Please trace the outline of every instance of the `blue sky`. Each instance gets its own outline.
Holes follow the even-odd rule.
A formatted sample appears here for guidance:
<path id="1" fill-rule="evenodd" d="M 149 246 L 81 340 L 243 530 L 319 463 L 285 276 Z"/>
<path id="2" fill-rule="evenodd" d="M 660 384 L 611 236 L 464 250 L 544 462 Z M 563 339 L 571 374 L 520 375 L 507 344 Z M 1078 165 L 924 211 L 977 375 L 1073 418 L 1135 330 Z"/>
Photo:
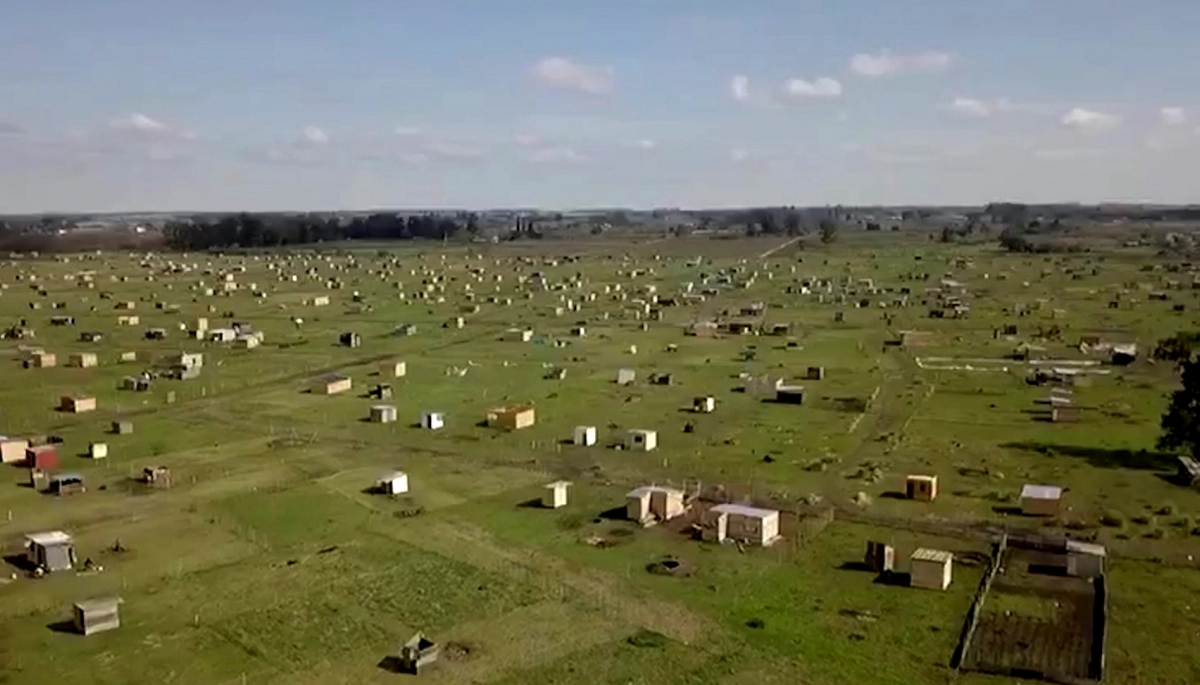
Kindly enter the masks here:
<path id="1" fill-rule="evenodd" d="M 1200 46 L 1200 3 L 1193 0 L 584 0 L 68 0 L 10 2 L 0 12 L 0 212 L 41 211 L 343 209 L 380 207 L 599 206 L 726 206 L 760 204 L 976 203 L 997 199 L 1036 201 L 1082 200 L 1200 201 Z"/>

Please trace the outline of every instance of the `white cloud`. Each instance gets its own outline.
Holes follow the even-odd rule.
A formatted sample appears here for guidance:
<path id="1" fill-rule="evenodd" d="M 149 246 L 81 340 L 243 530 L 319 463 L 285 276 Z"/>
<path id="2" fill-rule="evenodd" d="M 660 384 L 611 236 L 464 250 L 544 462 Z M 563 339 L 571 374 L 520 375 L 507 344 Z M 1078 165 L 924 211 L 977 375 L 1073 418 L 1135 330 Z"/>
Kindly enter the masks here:
<path id="1" fill-rule="evenodd" d="M 527 158 L 529 161 L 537 163 L 570 163 L 583 161 L 583 157 L 573 149 L 568 147 L 549 147 L 536 150 L 530 153 Z"/>
<path id="2" fill-rule="evenodd" d="M 514 141 L 519 145 L 528 147 L 537 145 L 541 143 L 541 138 L 535 134 L 523 133 L 514 136 Z"/>
<path id="3" fill-rule="evenodd" d="M 614 87 L 614 71 L 611 66 L 601 67 L 581 64 L 564 57 L 548 57 L 539 61 L 533 68 L 533 75 L 538 82 L 546 86 L 571 90 L 597 95 L 611 93 Z"/>
<path id="4" fill-rule="evenodd" d="M 168 127 L 163 123 L 140 113 L 133 113 L 115 119 L 110 122 L 110 127 L 117 130 L 128 131 L 134 131 L 146 133 L 155 133 L 167 131 Z"/>
<path id="5" fill-rule="evenodd" d="M 415 137 L 422 134 L 422 130 L 419 127 L 402 125 L 394 128 L 393 133 L 398 136 L 403 137 Z"/>
<path id="6" fill-rule="evenodd" d="M 954 114 L 967 117 L 986 117 L 990 115 L 992 111 L 992 106 L 985 102 L 977 99 L 962 97 L 957 97 L 945 108 L 949 111 Z"/>
<path id="7" fill-rule="evenodd" d="M 747 102 L 750 98 L 750 82 L 748 77 L 744 75 L 736 75 L 731 79 L 729 88 L 731 97 L 736 101 L 741 102 Z"/>
<path id="8" fill-rule="evenodd" d="M 1084 132 L 1094 132 L 1109 129 L 1118 125 L 1120 120 L 1117 116 L 1097 111 L 1076 107 L 1064 114 L 1061 121 L 1063 125 Z"/>
<path id="9" fill-rule="evenodd" d="M 656 146 L 656 142 L 652 140 L 648 139 L 642 139 L 635 142 L 635 146 L 641 149 L 646 150 L 653 150 Z"/>
<path id="10" fill-rule="evenodd" d="M 907 55 L 895 54 L 885 49 L 876 54 L 859 53 L 853 56 L 850 62 L 850 68 L 856 74 L 867 77 L 880 77 L 894 74 L 944 71 L 951 65 L 952 59 L 951 55 L 945 52 L 929 51 Z"/>
<path id="11" fill-rule="evenodd" d="M 811 81 L 800 79 L 791 79 L 786 83 L 785 88 L 788 94 L 799 97 L 814 98 L 837 98 L 843 93 L 842 83 L 832 78 L 826 77 L 821 77 Z"/>
<path id="12" fill-rule="evenodd" d="M 739 162 L 747 160 L 749 157 L 749 151 L 744 148 L 738 147 L 730 149 L 729 156 L 732 161 Z"/>
<path id="13" fill-rule="evenodd" d="M 302 133 L 304 142 L 315 145 L 325 145 L 330 141 L 327 133 L 318 127 L 309 125 L 305 127 Z"/>
<path id="14" fill-rule="evenodd" d="M 1185 123 L 1187 119 L 1185 110 L 1181 107 L 1173 107 L 1160 108 L 1160 118 L 1162 122 L 1167 125 L 1181 125 Z"/>

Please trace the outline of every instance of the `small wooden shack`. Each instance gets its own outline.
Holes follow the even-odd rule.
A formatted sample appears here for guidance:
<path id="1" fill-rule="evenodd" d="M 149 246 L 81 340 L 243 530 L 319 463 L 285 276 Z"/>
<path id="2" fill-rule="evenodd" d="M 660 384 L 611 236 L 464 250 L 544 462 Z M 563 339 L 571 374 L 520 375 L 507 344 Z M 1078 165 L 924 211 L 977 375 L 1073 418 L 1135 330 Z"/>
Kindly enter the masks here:
<path id="1" fill-rule="evenodd" d="M 873 541 L 868 541 L 864 562 L 873 572 L 880 573 L 890 573 L 894 571 L 895 565 L 895 551 L 893 546 L 881 542 Z"/>
<path id="2" fill-rule="evenodd" d="M 119 612 L 120 598 L 91 599 L 73 605 L 74 625 L 76 632 L 86 636 L 120 627 Z"/>
<path id="3" fill-rule="evenodd" d="M 712 413 L 715 409 L 715 397 L 711 396 L 694 397 L 692 410 L 696 413 Z"/>
<path id="4" fill-rule="evenodd" d="M 24 439 L 10 438 L 6 436 L 0 436 L 0 463 L 19 463 L 26 459 L 26 451 L 29 446 L 28 441 Z"/>
<path id="5" fill-rule="evenodd" d="M 112 433 L 120 435 L 125 435 L 132 434 L 134 427 L 132 421 L 126 421 L 112 421 L 111 428 Z"/>
<path id="6" fill-rule="evenodd" d="M 395 471 L 382 475 L 376 482 L 376 488 L 379 493 L 390 495 L 395 495 L 407 493 L 409 489 L 409 482 L 407 473 L 403 471 Z"/>
<path id="7" fill-rule="evenodd" d="M 625 440 L 625 448 L 629 450 L 638 451 L 651 451 L 657 448 L 657 431 L 640 429 L 632 429 L 627 432 Z"/>
<path id="8" fill-rule="evenodd" d="M 97 402 L 95 396 L 75 395 L 69 395 L 60 397 L 60 409 L 65 412 L 70 413 L 82 413 L 95 410 L 97 406 Z"/>
<path id="9" fill-rule="evenodd" d="M 592 446 L 596 444 L 597 440 L 597 430 L 595 426 L 575 426 L 573 434 L 573 444 L 579 446 Z"/>
<path id="10" fill-rule="evenodd" d="M 357 348 L 361 346 L 362 340 L 360 334 L 353 332 L 347 332 L 341 334 L 339 337 L 339 344 L 346 347 Z"/>
<path id="11" fill-rule="evenodd" d="M 765 547 L 770 546 L 780 539 L 779 528 L 779 511 L 737 504 L 725 503 L 713 506 L 705 512 L 701 527 L 703 539 L 715 542 L 723 542 L 728 539 Z"/>
<path id="12" fill-rule="evenodd" d="M 106 443 L 96 442 L 89 443 L 89 456 L 93 459 L 100 459 L 107 458 L 108 454 L 108 447 Z"/>
<path id="13" fill-rule="evenodd" d="M 685 513 L 686 509 L 683 491 L 668 487 L 652 485 L 639 487 L 626 494 L 626 517 L 643 525 L 652 525 L 658 522 L 671 520 Z"/>
<path id="14" fill-rule="evenodd" d="M 380 363 L 379 367 L 379 372 L 382 377 L 389 378 L 398 378 L 406 376 L 407 369 L 405 361 L 395 360 L 391 360 Z"/>
<path id="15" fill-rule="evenodd" d="M 27 552 L 27 558 L 30 564 L 47 572 L 51 572 L 71 570 L 76 565 L 76 559 L 73 539 L 63 531 L 52 531 L 27 535 L 25 545 Z"/>
<path id="16" fill-rule="evenodd" d="M 938 477 L 935 475 L 913 475 L 911 474 L 906 477 L 906 496 L 908 499 L 921 501 L 932 501 L 937 498 L 938 482 Z"/>
<path id="17" fill-rule="evenodd" d="M 444 414 L 439 412 L 423 412 L 421 419 L 421 426 L 426 429 L 431 430 L 436 430 L 441 429 L 444 425 Z"/>
<path id="18" fill-rule="evenodd" d="M 617 379 L 616 381 L 618 385 L 629 385 L 635 382 L 636 377 L 636 373 L 633 369 L 623 368 L 618 370 L 617 375 Z"/>
<path id="19" fill-rule="evenodd" d="M 41 445 L 32 445 L 27 448 L 25 452 L 25 461 L 27 466 L 31 468 L 46 471 L 52 470 L 58 467 L 58 461 L 56 447 L 51 444 L 43 444 Z"/>
<path id="20" fill-rule="evenodd" d="M 783 404 L 803 405 L 805 398 L 805 390 L 804 386 L 790 385 L 779 385 L 776 389 L 775 402 Z"/>
<path id="21" fill-rule="evenodd" d="M 312 391 L 315 394 L 331 395 L 338 394 L 351 390 L 352 386 L 352 380 L 348 375 L 336 374 L 327 374 L 319 377 L 313 382 Z"/>
<path id="22" fill-rule="evenodd" d="M 98 363 L 98 356 L 94 353 L 72 353 L 68 359 L 68 366 L 78 368 L 89 368 L 96 367 Z"/>
<path id="23" fill-rule="evenodd" d="M 523 429 L 534 425 L 536 417 L 534 408 L 528 404 L 506 407 L 498 407 L 489 410 L 486 415 L 487 425 L 494 428 L 511 431 Z"/>
<path id="24" fill-rule="evenodd" d="M 145 467 L 143 470 L 141 480 L 143 484 L 157 488 L 169 488 L 171 484 L 171 473 L 168 467 L 162 466 L 157 467 Z"/>
<path id="25" fill-rule="evenodd" d="M 397 421 L 397 408 L 392 405 L 375 405 L 370 408 L 369 420 L 374 423 L 389 423 Z"/>
<path id="26" fill-rule="evenodd" d="M 952 583 L 952 570 L 953 556 L 951 552 L 919 547 L 912 555 L 910 559 L 910 585 L 914 587 L 944 591 Z"/>
<path id="27" fill-rule="evenodd" d="M 52 368 L 57 366 L 57 358 L 55 354 L 43 352 L 34 352 L 26 359 L 25 363 L 26 367 L 33 368 Z"/>
<path id="28" fill-rule="evenodd" d="M 1034 516 L 1055 516 L 1059 514 L 1063 490 L 1060 486 L 1046 485 L 1025 484 L 1022 489 L 1020 497 L 1021 510 L 1024 514 Z"/>
<path id="29" fill-rule="evenodd" d="M 440 645 L 426 638 L 420 631 L 401 647 L 399 657 L 400 668 L 404 672 L 416 675 L 423 669 L 434 664 L 438 660 L 440 652 Z"/>
<path id="30" fill-rule="evenodd" d="M 541 502 L 543 507 L 554 509 L 566 506 L 568 501 L 568 494 L 571 482 L 563 480 L 559 480 L 545 485 L 543 495 Z"/>

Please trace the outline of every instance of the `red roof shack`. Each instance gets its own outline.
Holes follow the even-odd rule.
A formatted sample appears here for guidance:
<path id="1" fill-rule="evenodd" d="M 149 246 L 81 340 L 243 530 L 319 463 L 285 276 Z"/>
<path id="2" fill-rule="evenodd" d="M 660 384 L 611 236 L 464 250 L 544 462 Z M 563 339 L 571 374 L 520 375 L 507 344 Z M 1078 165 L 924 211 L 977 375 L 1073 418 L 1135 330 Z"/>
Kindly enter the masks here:
<path id="1" fill-rule="evenodd" d="M 29 467 L 45 471 L 56 469 L 58 465 L 57 453 L 54 445 L 40 445 L 27 448 L 26 453 L 26 460 Z"/>

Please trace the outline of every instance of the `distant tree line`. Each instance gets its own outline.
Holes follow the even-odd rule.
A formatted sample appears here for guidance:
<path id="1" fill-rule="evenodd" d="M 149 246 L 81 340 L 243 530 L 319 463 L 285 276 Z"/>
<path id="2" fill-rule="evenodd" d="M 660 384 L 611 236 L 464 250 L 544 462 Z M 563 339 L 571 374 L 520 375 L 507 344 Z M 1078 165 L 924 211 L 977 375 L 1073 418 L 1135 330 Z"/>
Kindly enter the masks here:
<path id="1" fill-rule="evenodd" d="M 217 217 L 199 217 L 169 223 L 163 228 L 168 247 L 183 250 L 240 247 L 244 248 L 267 247 L 348 240 L 364 240 L 377 241 L 425 239 L 448 240 L 463 236 L 472 237 L 479 234 L 480 228 L 477 214 L 465 213 L 406 215 L 390 213 L 379 213 L 345 219 L 330 215 L 294 214 L 256 214 L 242 213 Z"/>

